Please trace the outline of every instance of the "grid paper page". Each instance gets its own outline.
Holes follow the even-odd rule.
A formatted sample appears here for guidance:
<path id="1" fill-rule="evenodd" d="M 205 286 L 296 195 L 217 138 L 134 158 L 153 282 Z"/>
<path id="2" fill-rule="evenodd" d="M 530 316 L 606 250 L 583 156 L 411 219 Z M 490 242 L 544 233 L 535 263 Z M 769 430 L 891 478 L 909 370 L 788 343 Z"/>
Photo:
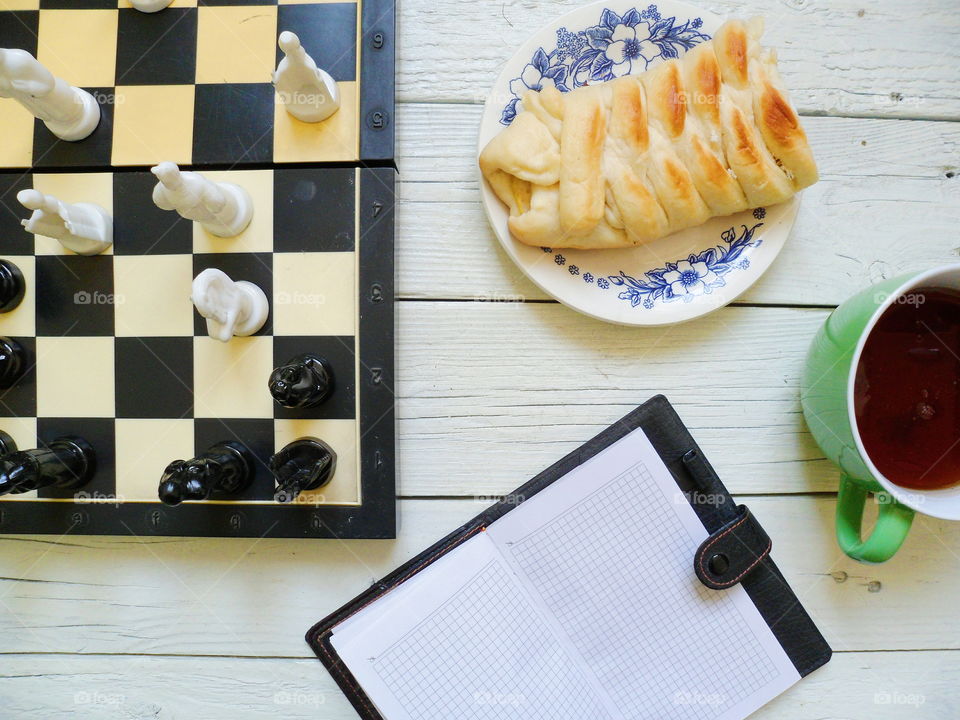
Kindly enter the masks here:
<path id="1" fill-rule="evenodd" d="M 333 645 L 379 710 L 388 720 L 502 720 L 613 720 L 602 700 L 585 679 L 582 671 L 555 635 L 484 533 L 459 547 L 420 574 L 416 583 L 363 609 L 363 621 L 339 626 L 333 637 Z"/>
<path id="2" fill-rule="evenodd" d="M 718 592 L 706 588 L 696 579 L 691 562 L 695 551 L 707 533 L 641 430 L 632 433 L 490 526 L 488 533 L 509 558 L 556 623 L 569 638 L 626 719 L 664 717 L 700 720 L 744 717 L 800 678 L 741 586 Z"/>

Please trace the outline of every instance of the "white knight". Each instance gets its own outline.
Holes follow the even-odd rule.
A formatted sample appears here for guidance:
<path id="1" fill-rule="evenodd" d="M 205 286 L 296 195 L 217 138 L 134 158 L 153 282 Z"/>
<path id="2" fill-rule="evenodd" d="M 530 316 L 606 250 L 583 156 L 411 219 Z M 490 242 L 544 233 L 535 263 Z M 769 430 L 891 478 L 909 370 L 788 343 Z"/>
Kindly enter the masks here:
<path id="1" fill-rule="evenodd" d="M 191 299 L 200 315 L 207 319 L 207 330 L 210 337 L 226 342 L 235 336 L 248 336 L 257 332 L 266 321 L 269 311 L 269 303 L 264 292 L 255 284 L 245 281 L 234 281 L 227 275 L 218 269 L 210 268 L 199 273 L 193 281 Z"/>
<path id="2" fill-rule="evenodd" d="M 58 240 L 65 248 L 81 255 L 96 255 L 111 247 L 113 234 L 112 219 L 105 209 L 92 203 L 64 203 L 51 195 L 46 195 L 35 189 L 28 189 L 18 192 L 17 199 L 24 207 L 32 211 L 30 218 L 22 220 L 22 224 L 28 232 Z"/>
<path id="3" fill-rule="evenodd" d="M 289 31 L 283 31 L 279 37 L 279 46 L 285 54 L 273 75 L 273 81 L 277 92 L 283 102 L 288 113 L 304 122 L 313 123 L 322 121 L 334 114 L 340 108 L 340 95 L 337 83 L 328 73 L 318 67 L 302 46 L 297 35 Z"/>
<path id="4" fill-rule="evenodd" d="M 186 219 L 198 222 L 211 234 L 221 237 L 230 237 L 240 234 L 249 224 L 253 215 L 253 202 L 246 190 L 232 183 L 214 182 L 195 172 L 182 172 L 173 162 L 163 162 L 151 169 L 153 173 L 159 180 L 153 191 L 153 200 L 158 207 L 165 210 L 174 210 Z"/>
<path id="5" fill-rule="evenodd" d="M 11 98 L 17 101 L 44 123 L 51 133 L 65 141 L 78 141 L 88 137 L 98 126 L 101 116 L 99 105 L 91 94 L 81 89 L 71 86 L 62 79 L 57 78 L 28 52 L 18 49 L 0 49 L 0 97 Z"/>

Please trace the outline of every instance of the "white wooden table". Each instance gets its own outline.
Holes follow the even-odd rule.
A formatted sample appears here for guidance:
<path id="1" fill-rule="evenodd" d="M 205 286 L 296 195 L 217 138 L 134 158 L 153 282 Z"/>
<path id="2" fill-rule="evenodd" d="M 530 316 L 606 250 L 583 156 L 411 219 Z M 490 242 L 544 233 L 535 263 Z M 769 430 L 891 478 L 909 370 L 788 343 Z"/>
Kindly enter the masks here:
<path id="1" fill-rule="evenodd" d="M 854 0 L 708 0 L 704 8 L 722 14 L 767 16 L 767 42 L 779 49 L 783 74 L 802 115 L 821 168 L 822 181 L 806 192 L 795 233 L 773 268 L 740 303 L 691 324 L 645 331 L 602 325 L 546 300 L 500 253 L 481 211 L 473 155 L 483 96 L 502 64 L 530 32 L 580 0 L 407 0 L 401 5 L 397 125 L 401 175 L 398 236 L 398 406 L 401 535 L 397 542 L 10 537 L 0 541 L 0 718 L 213 719 L 296 717 L 342 720 L 356 717 L 301 638 L 310 624 L 489 503 L 484 497 L 508 491 L 652 395 L 662 391 L 672 400 L 734 494 L 751 506 L 774 538 L 774 557 L 836 651 L 833 661 L 757 714 L 760 718 L 960 718 L 960 630 L 956 610 L 960 587 L 960 525 L 920 518 L 897 558 L 882 566 L 859 565 L 840 554 L 832 535 L 837 471 L 824 459 L 803 426 L 797 386 L 807 342 L 833 305 L 883 276 L 957 260 L 960 250 L 960 17 L 955 0 L 905 2 Z"/>

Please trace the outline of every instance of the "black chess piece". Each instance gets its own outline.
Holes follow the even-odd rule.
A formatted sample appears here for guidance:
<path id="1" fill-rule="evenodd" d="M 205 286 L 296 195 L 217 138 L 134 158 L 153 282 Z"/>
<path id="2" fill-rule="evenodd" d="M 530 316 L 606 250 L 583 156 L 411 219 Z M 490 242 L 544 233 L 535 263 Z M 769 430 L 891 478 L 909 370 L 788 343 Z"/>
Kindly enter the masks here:
<path id="1" fill-rule="evenodd" d="M 0 389 L 11 388 L 24 373 L 28 365 L 26 352 L 22 346 L 14 340 L 0 336 Z"/>
<path id="2" fill-rule="evenodd" d="M 93 477 L 95 470 L 95 454 L 91 446 L 80 437 L 64 437 L 58 438 L 37 449 L 19 450 L 11 437 L 0 431 L 0 495 L 22 493 L 45 487 L 68 488 L 78 488 L 86 484 Z"/>
<path id="3" fill-rule="evenodd" d="M 6 260 L 0 260 L 0 313 L 5 313 L 14 310 L 21 302 L 25 293 L 25 280 L 19 268 L 14 264 Z"/>
<path id="4" fill-rule="evenodd" d="M 235 494 L 248 486 L 253 476 L 253 460 L 249 451 L 241 444 L 229 441 L 224 441 L 211 446 L 207 451 L 188 461 L 176 460 L 170 463 L 164 471 L 158 490 L 159 499 L 165 504 L 175 506 L 186 500 L 205 500 L 215 494 Z"/>
<path id="5" fill-rule="evenodd" d="M 269 467 L 277 482 L 276 501 L 283 503 L 292 502 L 303 491 L 315 490 L 327 484 L 336 472 L 336 453 L 328 444 L 316 438 L 303 437 L 288 444 L 270 458 Z"/>
<path id="6" fill-rule="evenodd" d="M 332 394 L 334 379 L 330 367 L 326 360 L 309 352 L 292 358 L 271 373 L 268 384 L 271 395 L 280 406 L 288 408 L 306 408 L 318 405 L 326 400 Z"/>

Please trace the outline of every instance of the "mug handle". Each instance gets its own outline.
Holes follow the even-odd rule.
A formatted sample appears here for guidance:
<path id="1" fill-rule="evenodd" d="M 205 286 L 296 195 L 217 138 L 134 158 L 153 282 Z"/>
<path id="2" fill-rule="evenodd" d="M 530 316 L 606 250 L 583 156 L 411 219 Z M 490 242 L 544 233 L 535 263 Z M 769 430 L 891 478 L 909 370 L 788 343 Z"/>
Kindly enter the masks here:
<path id="1" fill-rule="evenodd" d="M 901 546 L 911 526 L 914 516 L 914 511 L 891 497 L 884 503 L 880 504 L 877 521 L 869 537 L 863 541 L 861 537 L 862 519 L 868 492 L 863 486 L 851 480 L 849 476 L 842 474 L 840 482 L 836 515 L 836 529 L 838 542 L 842 550 L 853 559 L 864 562 L 879 563 L 890 559 Z"/>

